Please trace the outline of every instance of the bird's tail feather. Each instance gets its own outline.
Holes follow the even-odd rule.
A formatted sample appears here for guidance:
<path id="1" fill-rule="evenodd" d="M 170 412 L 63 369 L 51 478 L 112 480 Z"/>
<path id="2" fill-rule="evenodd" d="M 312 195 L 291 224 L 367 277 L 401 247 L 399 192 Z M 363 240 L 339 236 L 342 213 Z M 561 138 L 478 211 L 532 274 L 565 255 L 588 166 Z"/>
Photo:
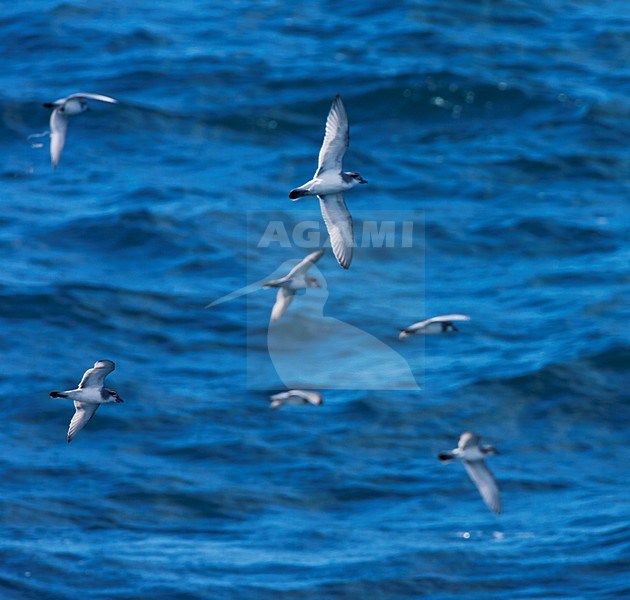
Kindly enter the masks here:
<path id="1" fill-rule="evenodd" d="M 307 191 L 299 188 L 298 188 L 291 190 L 289 194 L 289 198 L 294 201 L 295 201 L 304 196 L 308 195 Z"/>

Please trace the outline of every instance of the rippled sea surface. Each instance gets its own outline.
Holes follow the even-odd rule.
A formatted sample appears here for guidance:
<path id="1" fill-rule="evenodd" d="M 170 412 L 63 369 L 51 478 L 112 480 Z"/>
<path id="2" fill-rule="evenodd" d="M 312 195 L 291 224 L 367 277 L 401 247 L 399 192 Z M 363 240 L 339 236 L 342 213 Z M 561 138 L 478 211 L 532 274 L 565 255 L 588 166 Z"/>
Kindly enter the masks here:
<path id="1" fill-rule="evenodd" d="M 210 2 L 174 1 L 93 3 L 27 0 L 1 3 L 0 143 L 2 147 L 0 225 L 0 397 L 4 426 L 0 435 L 0 597 L 5 598 L 509 598 L 619 598 L 630 595 L 629 571 L 630 281 L 628 242 L 630 23 L 625 2 L 436 2 Z M 248 384 L 248 355 L 263 353 L 273 292 L 260 292 L 204 310 L 206 303 L 272 273 L 282 262 L 305 255 L 302 249 L 251 250 L 251 215 L 277 211 L 320 219 L 316 201 L 290 202 L 286 193 L 312 176 L 331 99 L 341 93 L 351 122 L 351 144 L 344 166 L 360 171 L 370 183 L 346 194 L 351 211 L 421 215 L 424 241 L 415 265 L 408 255 L 387 252 L 386 263 L 373 267 L 359 248 L 349 272 L 337 268 L 330 252 L 317 264 L 329 281 L 324 315 L 366 331 L 406 357 L 422 389 L 397 391 L 361 388 L 324 390 L 324 406 L 268 409 L 267 392 L 279 391 L 278 382 Z M 48 398 L 49 390 L 74 388 L 85 369 L 103 357 L 117 362 L 109 381 L 126 403 L 105 406 L 69 446 L 64 438 L 73 409 L 69 401 Z M 461 465 L 440 465 L 435 454 L 453 447 L 465 429 L 475 430 L 502 452 L 489 463 L 501 486 L 504 513 L 497 517 L 485 507 Z M 91 104 L 89 112 L 72 118 L 61 165 L 53 172 L 48 153 L 48 111 L 40 104 L 79 91 L 112 95 L 120 105 Z M 444 312 L 472 315 L 458 334 L 397 341 L 399 327 Z M 300 297 L 286 314 L 285 326 L 310 322 Z M 368 357 L 373 373 L 389 378 L 378 357 Z M 347 352 L 345 371 L 356 373 L 355 354 Z"/>

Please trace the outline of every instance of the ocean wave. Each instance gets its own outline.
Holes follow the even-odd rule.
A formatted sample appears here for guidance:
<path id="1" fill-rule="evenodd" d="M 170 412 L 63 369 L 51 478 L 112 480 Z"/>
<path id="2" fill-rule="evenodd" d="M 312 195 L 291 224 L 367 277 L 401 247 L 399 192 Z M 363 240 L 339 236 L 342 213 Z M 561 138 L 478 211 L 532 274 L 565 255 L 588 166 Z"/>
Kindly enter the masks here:
<path id="1" fill-rule="evenodd" d="M 627 364 L 630 359 L 630 346 L 621 345 L 609 347 L 589 356 L 581 357 L 565 362 L 548 364 L 532 372 L 508 378 L 480 379 L 472 386 L 478 393 L 490 393 L 499 397 L 510 398 L 511 402 L 520 401 L 540 401 L 542 409 L 559 410 L 568 415 L 572 414 L 581 415 L 587 419 L 605 419 L 620 426 L 630 415 L 622 418 L 621 413 L 628 414 L 627 401 L 630 397 L 625 382 Z"/>
<path id="2" fill-rule="evenodd" d="M 518 247 L 520 252 L 527 256 L 546 255 L 561 256 L 580 255 L 615 252 L 619 240 L 613 234 L 597 228 L 581 226 L 552 219 L 538 218 L 523 218 L 494 225 L 473 225 L 468 233 L 469 237 L 467 246 L 469 251 L 485 253 L 501 253 L 505 239 L 509 239 L 513 248 Z"/>

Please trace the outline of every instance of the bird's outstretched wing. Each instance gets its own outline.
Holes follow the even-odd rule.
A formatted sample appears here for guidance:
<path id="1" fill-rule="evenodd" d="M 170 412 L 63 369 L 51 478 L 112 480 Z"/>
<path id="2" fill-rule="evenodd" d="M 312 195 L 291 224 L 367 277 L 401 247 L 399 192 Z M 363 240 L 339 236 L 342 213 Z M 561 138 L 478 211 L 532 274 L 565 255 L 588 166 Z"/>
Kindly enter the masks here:
<path id="1" fill-rule="evenodd" d="M 442 315 L 434 317 L 428 319 L 423 323 L 437 323 L 457 321 L 467 321 L 471 320 L 470 316 L 461 314 L 450 314 L 448 315 Z"/>
<path id="2" fill-rule="evenodd" d="M 95 362 L 94 367 L 85 372 L 81 381 L 79 384 L 79 389 L 93 387 L 99 388 L 102 387 L 106 376 L 115 369 L 115 365 L 113 361 L 107 360 L 100 360 Z"/>
<path id="3" fill-rule="evenodd" d="M 61 157 L 61 156 L 66 140 L 68 124 L 68 117 L 56 107 L 51 113 L 50 122 L 50 154 L 53 167 L 55 169 Z"/>
<path id="4" fill-rule="evenodd" d="M 347 115 L 340 95 L 337 95 L 333 102 L 327 118 L 324 140 L 319 154 L 317 175 L 321 172 L 330 169 L 341 171 L 342 165 L 342 161 L 349 143 L 349 128 Z"/>
<path id="5" fill-rule="evenodd" d="M 272 310 L 271 317 L 272 322 L 276 322 L 286 311 L 288 307 L 291 303 L 295 295 L 295 292 L 289 289 L 282 287 L 281 286 L 278 290 L 275 303 Z"/>
<path id="6" fill-rule="evenodd" d="M 464 431 L 460 436 L 458 443 L 458 450 L 463 451 L 470 447 L 479 446 L 480 441 L 480 437 L 471 431 Z"/>
<path id="7" fill-rule="evenodd" d="M 96 411 L 99 405 L 95 404 L 83 403 L 78 401 L 74 401 L 75 409 L 75 413 L 70 423 L 67 435 L 67 440 L 69 444 L 76 435 L 90 420 Z"/>
<path id="8" fill-rule="evenodd" d="M 288 280 L 298 275 L 305 275 L 309 268 L 316 262 L 321 258 L 325 251 L 324 249 L 320 249 L 313 252 L 304 258 L 301 262 L 294 266 L 284 279 Z"/>
<path id="9" fill-rule="evenodd" d="M 321 212 L 329 234 L 334 255 L 339 263 L 344 269 L 348 269 L 352 260 L 354 241 L 352 218 L 347 208 L 342 193 L 319 196 Z"/>
<path id="10" fill-rule="evenodd" d="M 118 100 L 104 95 L 88 93 L 76 93 L 65 98 L 66 102 L 72 99 L 90 99 L 110 103 L 118 103 Z"/>
<path id="11" fill-rule="evenodd" d="M 487 506 L 496 514 L 500 514 L 501 510 L 501 501 L 497 482 L 494 476 L 483 460 L 476 460 L 474 461 L 464 461 L 465 467 L 469 475 L 475 484 Z"/>

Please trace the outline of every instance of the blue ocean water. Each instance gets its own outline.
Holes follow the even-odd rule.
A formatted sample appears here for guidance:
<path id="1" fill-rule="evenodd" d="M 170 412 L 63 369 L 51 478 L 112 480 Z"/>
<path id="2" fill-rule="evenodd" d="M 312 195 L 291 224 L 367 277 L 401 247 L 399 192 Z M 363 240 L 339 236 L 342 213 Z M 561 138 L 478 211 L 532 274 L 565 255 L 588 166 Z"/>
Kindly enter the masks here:
<path id="1" fill-rule="evenodd" d="M 459 598 L 615 598 L 629 595 L 630 517 L 627 468 L 630 385 L 628 172 L 630 20 L 625 2 L 436 2 L 131 2 L 24 1 L 1 4 L 0 126 L 2 197 L 0 213 L 0 395 L 5 426 L 0 435 L 0 597 L 5 598 Z M 342 94 L 351 122 L 351 145 L 344 165 L 361 172 L 370 183 L 346 194 L 351 212 L 421 214 L 424 242 L 417 266 L 391 252 L 386 267 L 374 273 L 359 248 L 349 272 L 338 269 L 329 253 L 319 266 L 329 279 L 325 314 L 369 332 L 407 358 L 422 390 L 324 390 L 325 405 L 267 410 L 266 392 L 248 383 L 249 336 L 261 342 L 274 294 L 260 292 L 204 311 L 205 304 L 272 272 L 283 261 L 303 256 L 303 249 L 251 253 L 249 216 L 277 211 L 320 219 L 316 202 L 290 203 L 286 193 L 312 175 L 331 99 Z M 74 387 L 84 370 L 103 357 L 117 362 L 109 381 L 126 403 L 103 407 L 71 445 L 64 441 L 73 406 L 47 397 L 50 390 Z M 500 483 L 504 511 L 498 518 L 486 509 L 461 465 L 440 465 L 435 454 L 453 447 L 465 429 L 473 429 L 501 450 L 490 465 Z M 40 104 L 81 90 L 119 98 L 119 106 L 92 104 L 89 112 L 73 118 L 60 166 L 51 170 L 47 137 L 49 111 Z M 428 316 L 453 312 L 472 315 L 458 334 L 397 342 L 399 328 Z M 298 298 L 286 320 L 303 318 Z M 350 352 L 346 370 L 357 368 Z M 381 288 L 395 293 L 380 301 Z"/>

